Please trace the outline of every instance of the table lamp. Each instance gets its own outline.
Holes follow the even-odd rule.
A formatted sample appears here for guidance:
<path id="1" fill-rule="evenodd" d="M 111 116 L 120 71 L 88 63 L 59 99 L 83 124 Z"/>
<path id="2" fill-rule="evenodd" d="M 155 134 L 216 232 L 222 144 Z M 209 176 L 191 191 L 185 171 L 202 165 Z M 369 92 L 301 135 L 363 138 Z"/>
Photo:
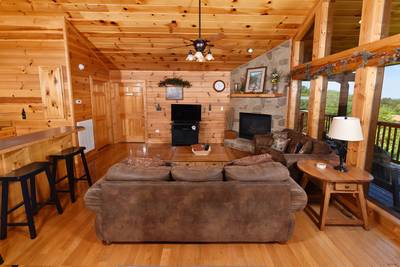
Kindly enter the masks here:
<path id="1" fill-rule="evenodd" d="M 331 138 L 341 142 L 337 142 L 338 153 L 340 160 L 340 164 L 334 168 L 341 172 L 346 172 L 347 170 L 344 164 L 344 160 L 347 152 L 345 142 L 350 141 L 363 141 L 363 136 L 361 126 L 359 118 L 353 117 L 334 117 L 331 123 L 329 131 L 327 135 Z"/>

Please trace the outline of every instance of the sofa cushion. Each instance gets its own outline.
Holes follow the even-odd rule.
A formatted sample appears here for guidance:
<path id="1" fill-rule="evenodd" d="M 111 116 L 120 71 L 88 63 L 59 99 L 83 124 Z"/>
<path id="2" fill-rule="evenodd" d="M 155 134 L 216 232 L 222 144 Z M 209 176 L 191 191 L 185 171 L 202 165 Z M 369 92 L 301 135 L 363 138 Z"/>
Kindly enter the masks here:
<path id="1" fill-rule="evenodd" d="M 129 165 L 122 163 L 117 163 L 110 168 L 105 176 L 105 180 L 112 181 L 166 181 L 170 179 L 170 173 L 171 167 L 166 166 L 150 167 L 138 167 Z"/>
<path id="2" fill-rule="evenodd" d="M 289 173 L 288 169 L 281 164 L 277 162 L 266 162 L 261 164 L 246 166 L 236 166 L 238 165 L 225 166 L 224 171 L 225 169 L 225 176 L 226 180 L 241 181 L 245 182 L 264 181 L 286 181 L 289 177 Z"/>
<path id="3" fill-rule="evenodd" d="M 312 153 L 315 154 L 328 154 L 332 151 L 329 146 L 325 143 L 321 141 L 315 141 L 313 142 L 313 146 Z"/>
<path id="4" fill-rule="evenodd" d="M 263 154 L 255 155 L 245 157 L 238 159 L 232 161 L 231 164 L 232 165 L 246 166 L 253 165 L 265 162 L 270 162 L 272 161 L 272 157 L 270 154 L 266 153 Z"/>
<path id="5" fill-rule="evenodd" d="M 172 168 L 171 173 L 173 179 L 177 181 L 201 182 L 212 181 L 223 181 L 223 167 L 205 166 L 199 166 L 191 167 L 181 166 L 177 166 Z"/>

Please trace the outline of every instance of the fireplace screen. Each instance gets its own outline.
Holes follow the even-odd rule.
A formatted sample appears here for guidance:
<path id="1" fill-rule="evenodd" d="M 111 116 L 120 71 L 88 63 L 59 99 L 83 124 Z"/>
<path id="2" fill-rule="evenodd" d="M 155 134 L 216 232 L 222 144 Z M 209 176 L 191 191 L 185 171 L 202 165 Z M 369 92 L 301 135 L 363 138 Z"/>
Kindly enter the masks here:
<path id="1" fill-rule="evenodd" d="M 252 140 L 255 134 L 263 134 L 270 133 L 271 131 L 271 122 L 272 116 L 270 115 L 250 113 L 240 113 L 239 122 L 239 137 L 247 139 Z"/>

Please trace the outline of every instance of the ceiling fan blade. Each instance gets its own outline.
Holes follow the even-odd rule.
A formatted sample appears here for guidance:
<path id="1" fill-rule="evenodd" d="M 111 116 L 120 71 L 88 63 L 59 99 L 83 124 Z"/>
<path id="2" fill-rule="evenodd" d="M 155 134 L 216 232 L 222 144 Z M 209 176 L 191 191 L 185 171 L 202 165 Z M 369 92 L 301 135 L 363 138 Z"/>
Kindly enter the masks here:
<path id="1" fill-rule="evenodd" d="M 192 46 L 192 44 L 188 44 L 186 45 L 185 45 L 173 47 L 165 48 L 169 50 L 171 49 L 175 49 L 187 47 Z"/>

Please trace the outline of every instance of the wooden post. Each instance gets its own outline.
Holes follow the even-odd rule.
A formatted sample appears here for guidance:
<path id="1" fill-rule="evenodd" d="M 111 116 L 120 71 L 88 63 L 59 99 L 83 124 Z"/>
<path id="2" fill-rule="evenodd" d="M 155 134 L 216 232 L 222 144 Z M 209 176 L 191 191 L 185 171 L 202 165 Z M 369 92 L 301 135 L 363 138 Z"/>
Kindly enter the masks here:
<path id="1" fill-rule="evenodd" d="M 322 0 L 317 8 L 315 18 L 313 49 L 313 60 L 329 55 L 331 48 L 332 27 L 333 21 L 333 0 Z M 309 108 L 308 119 L 308 134 L 312 137 L 320 139 L 322 136 L 325 112 L 326 98 L 328 81 L 326 76 L 320 76 L 311 81 L 310 88 Z"/>
<path id="2" fill-rule="evenodd" d="M 363 169 L 370 169 L 373 155 L 373 147 L 375 135 L 382 88 L 384 71 L 383 67 L 366 67 L 364 68 L 359 68 L 356 72 L 355 86 L 353 99 L 352 116 L 360 118 L 362 125 L 364 140 L 360 142 L 353 142 L 349 144 L 349 151 L 347 159 L 347 163 Z M 379 40 L 386 36 L 388 32 L 388 23 L 390 18 L 391 0 L 364 0 L 363 7 L 359 43 L 360 45 Z"/>
<path id="3" fill-rule="evenodd" d="M 287 122 L 286 124 L 287 128 L 298 130 L 299 126 L 299 115 L 300 99 L 301 81 L 297 80 L 292 80 L 291 82 L 290 89 L 288 93 L 288 103 Z M 302 61 L 303 53 L 304 55 L 303 46 L 303 41 L 294 41 L 292 44 L 292 59 L 291 61 L 292 67 L 299 65 Z"/>
<path id="4" fill-rule="evenodd" d="M 346 116 L 347 114 L 347 107 L 349 91 L 349 83 L 348 76 L 344 74 L 340 83 L 340 87 L 339 102 L 337 115 L 340 116 Z"/>

